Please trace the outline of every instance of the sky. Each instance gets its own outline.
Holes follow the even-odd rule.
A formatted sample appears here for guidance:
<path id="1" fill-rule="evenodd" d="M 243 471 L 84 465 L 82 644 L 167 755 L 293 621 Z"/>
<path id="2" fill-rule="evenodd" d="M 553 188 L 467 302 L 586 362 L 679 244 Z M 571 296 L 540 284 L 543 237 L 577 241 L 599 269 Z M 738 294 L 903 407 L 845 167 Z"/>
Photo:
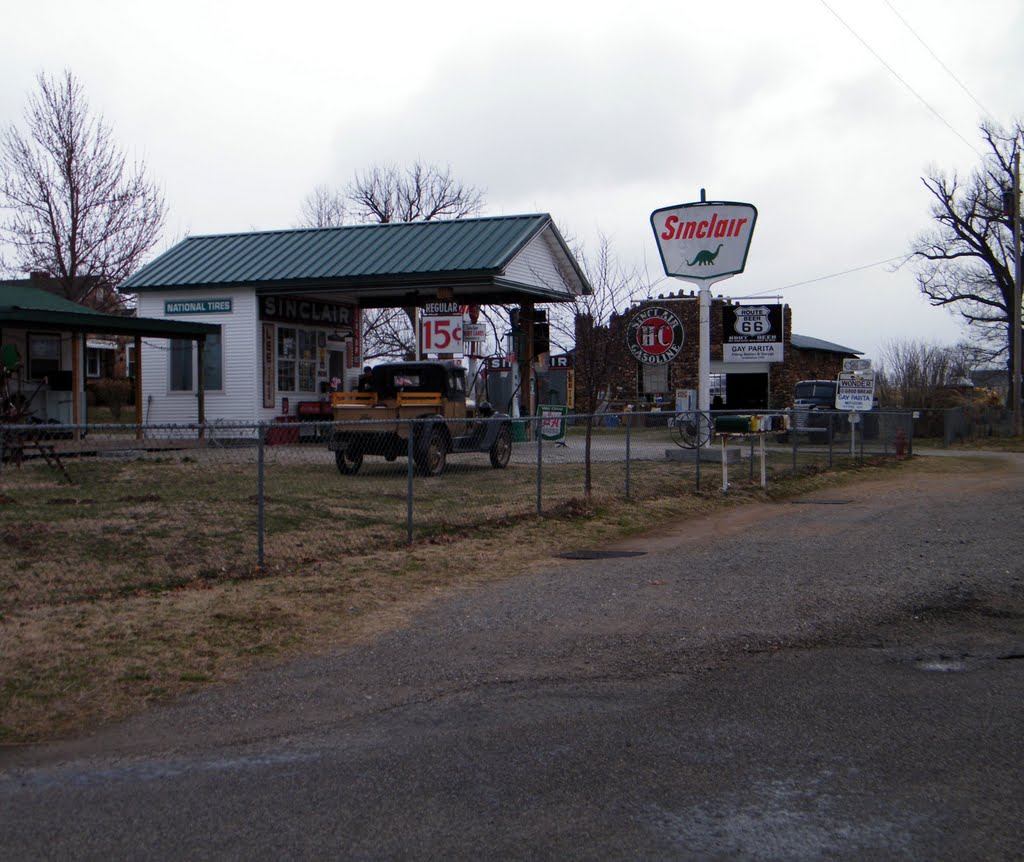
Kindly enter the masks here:
<path id="1" fill-rule="evenodd" d="M 964 335 L 955 315 L 927 305 L 909 268 L 893 269 L 916 235 L 929 227 L 929 198 L 920 178 L 932 167 L 965 173 L 981 162 L 980 122 L 987 117 L 1007 126 L 1023 112 L 1017 96 L 1024 73 L 1024 4 L 1013 0 L 755 0 L 608 3 L 523 0 L 514 3 L 408 2 L 179 0 L 175 5 L 136 0 L 35 0 L 5 9 L 0 64 L 0 124 L 18 123 L 37 75 L 72 71 L 131 157 L 144 159 L 170 205 L 166 233 L 153 256 L 188 235 L 293 228 L 303 199 L 318 183 L 342 189 L 356 174 L 378 163 L 436 162 L 485 192 L 485 215 L 550 212 L 563 234 L 591 249 L 606 235 L 621 263 L 641 268 L 655 296 L 693 287 L 664 276 L 650 220 L 652 210 L 701 199 L 750 202 L 759 213 L 745 272 L 714 286 L 714 294 L 789 302 L 795 332 L 852 347 L 875 359 L 895 339 L 953 345 Z"/>

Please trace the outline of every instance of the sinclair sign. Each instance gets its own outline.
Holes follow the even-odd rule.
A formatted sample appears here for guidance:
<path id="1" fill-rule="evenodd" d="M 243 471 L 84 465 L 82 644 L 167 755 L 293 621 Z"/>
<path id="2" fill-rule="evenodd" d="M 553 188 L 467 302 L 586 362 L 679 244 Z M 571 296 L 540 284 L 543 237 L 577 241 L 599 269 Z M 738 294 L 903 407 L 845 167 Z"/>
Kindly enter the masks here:
<path id="1" fill-rule="evenodd" d="M 655 234 L 666 275 L 692 280 L 716 280 L 743 272 L 757 215 L 756 209 L 752 204 L 732 202 L 707 202 L 703 201 L 658 209 L 651 214 L 651 223 Z"/>
<path id="2" fill-rule="evenodd" d="M 684 335 L 682 323 L 674 312 L 666 308 L 658 306 L 649 306 L 639 311 L 631 318 L 627 328 L 626 338 L 628 348 L 635 359 L 646 364 L 658 365 L 670 362 L 678 355 L 683 345 Z"/>

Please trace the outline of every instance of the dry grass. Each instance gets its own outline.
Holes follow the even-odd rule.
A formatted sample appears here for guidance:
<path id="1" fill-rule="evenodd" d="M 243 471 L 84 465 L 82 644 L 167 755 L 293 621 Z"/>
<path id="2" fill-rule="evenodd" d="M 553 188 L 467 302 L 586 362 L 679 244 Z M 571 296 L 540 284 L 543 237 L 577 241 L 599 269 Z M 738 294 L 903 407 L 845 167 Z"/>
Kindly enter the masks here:
<path id="1" fill-rule="evenodd" d="M 24 467 L 0 496 L 0 743 L 15 744 L 72 734 L 210 684 L 228 682 L 256 664 L 348 645 L 400 624 L 411 611 L 445 591 L 526 572 L 565 548 L 593 546 L 750 500 L 763 500 L 904 469 L 937 469 L 936 464 L 878 464 L 843 473 L 822 472 L 776 478 L 768 492 L 738 482 L 725 498 L 715 487 L 719 477 L 710 469 L 701 494 L 686 493 L 651 466 L 638 466 L 634 481 L 645 490 L 628 503 L 604 491 L 613 481 L 599 476 L 595 498 L 585 502 L 577 491 L 578 475 L 546 503 L 543 519 L 531 514 L 533 472 L 470 470 L 417 486 L 416 505 L 424 520 L 413 546 L 404 545 L 404 493 L 381 480 L 386 464 L 347 480 L 345 498 L 324 500 L 321 465 L 272 465 L 268 470 L 268 560 L 279 560 L 259 571 L 254 565 L 252 478 L 230 463 L 218 468 L 188 459 L 75 465 L 76 486 L 68 486 L 43 467 Z M 509 495 L 522 495 L 527 505 L 509 511 Z M 472 490 L 472 506 L 452 505 Z M 619 482 L 622 464 L 604 468 Z M 273 556 L 275 543 L 291 553 Z M 550 481 L 557 487 L 558 471 L 552 468 Z"/>

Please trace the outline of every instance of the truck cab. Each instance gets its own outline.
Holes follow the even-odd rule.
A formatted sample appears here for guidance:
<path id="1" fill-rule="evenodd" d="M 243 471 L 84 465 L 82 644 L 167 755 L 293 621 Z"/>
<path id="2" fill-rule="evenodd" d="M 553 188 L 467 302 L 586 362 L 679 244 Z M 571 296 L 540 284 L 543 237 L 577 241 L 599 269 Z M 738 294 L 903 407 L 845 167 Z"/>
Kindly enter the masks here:
<path id="1" fill-rule="evenodd" d="M 486 402 L 478 406 L 467 396 L 466 370 L 453 362 L 433 361 L 384 363 L 371 369 L 368 391 L 334 393 L 331 400 L 334 425 L 329 438 L 329 448 L 335 452 L 338 469 L 343 474 L 358 473 L 365 455 L 379 455 L 390 461 L 408 454 L 411 434 L 414 461 L 421 475 L 437 475 L 443 472 L 448 453 L 488 451 L 492 466 L 500 470 L 508 464 L 512 447 L 512 425 L 508 416 L 494 412 Z"/>

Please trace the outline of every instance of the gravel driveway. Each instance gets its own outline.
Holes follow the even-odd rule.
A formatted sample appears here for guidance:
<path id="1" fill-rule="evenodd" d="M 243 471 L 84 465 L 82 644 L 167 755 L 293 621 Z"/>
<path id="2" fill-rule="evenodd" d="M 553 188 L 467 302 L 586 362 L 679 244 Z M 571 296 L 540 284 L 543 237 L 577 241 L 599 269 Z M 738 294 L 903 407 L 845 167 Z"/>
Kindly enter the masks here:
<path id="1" fill-rule="evenodd" d="M 831 490 L 790 502 L 740 507 L 602 550 L 640 554 L 595 560 L 553 560 L 540 571 L 440 598 L 405 628 L 353 649 L 256 673 L 239 686 L 212 691 L 81 740 L 0 755 L 0 842 L 17 858 L 470 858 L 761 859 L 888 858 L 928 859 L 1019 858 L 1024 767 L 1024 727 L 1018 716 L 1024 689 L 1024 548 L 1024 456 L 998 456 L 989 470 L 947 475 L 918 474 Z"/>

